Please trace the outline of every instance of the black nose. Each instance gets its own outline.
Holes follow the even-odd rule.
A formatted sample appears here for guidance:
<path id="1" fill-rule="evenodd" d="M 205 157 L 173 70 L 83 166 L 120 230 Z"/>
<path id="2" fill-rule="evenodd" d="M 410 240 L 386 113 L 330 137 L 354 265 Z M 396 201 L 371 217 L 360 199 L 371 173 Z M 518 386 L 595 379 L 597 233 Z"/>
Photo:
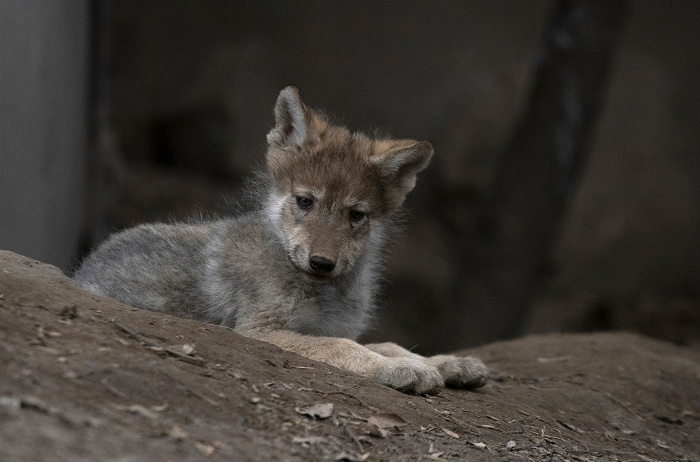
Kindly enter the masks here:
<path id="1" fill-rule="evenodd" d="M 319 273 L 329 273 L 333 270 L 335 266 L 335 262 L 327 258 L 318 256 L 312 256 L 309 261 L 310 267 L 315 271 Z"/>

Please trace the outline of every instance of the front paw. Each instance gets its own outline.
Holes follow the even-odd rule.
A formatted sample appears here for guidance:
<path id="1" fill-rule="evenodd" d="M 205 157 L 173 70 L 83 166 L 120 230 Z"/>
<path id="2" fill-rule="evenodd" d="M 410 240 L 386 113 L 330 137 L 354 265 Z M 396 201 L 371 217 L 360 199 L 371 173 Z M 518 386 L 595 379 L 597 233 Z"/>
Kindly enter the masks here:
<path id="1" fill-rule="evenodd" d="M 474 357 L 460 357 L 452 355 L 440 355 L 427 358 L 427 362 L 437 368 L 445 383 L 448 387 L 474 389 L 482 387 L 488 382 L 488 370 L 482 361 Z"/>
<path id="2" fill-rule="evenodd" d="M 403 392 L 415 394 L 425 394 L 434 395 L 440 392 L 444 385 L 444 381 L 437 367 L 429 365 L 418 359 L 410 358 L 386 358 L 386 362 L 376 371 L 375 378 L 382 383 Z"/>

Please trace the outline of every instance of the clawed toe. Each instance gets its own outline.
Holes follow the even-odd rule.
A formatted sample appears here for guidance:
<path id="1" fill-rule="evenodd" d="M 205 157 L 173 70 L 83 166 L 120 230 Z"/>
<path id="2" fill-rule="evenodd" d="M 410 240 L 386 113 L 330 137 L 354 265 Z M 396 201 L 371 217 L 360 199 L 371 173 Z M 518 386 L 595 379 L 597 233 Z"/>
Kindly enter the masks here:
<path id="1" fill-rule="evenodd" d="M 446 386 L 454 388 L 473 389 L 480 388 L 486 385 L 488 381 L 488 376 L 480 376 L 467 380 L 461 377 L 455 377 L 445 381 Z"/>
<path id="2" fill-rule="evenodd" d="M 404 358 L 393 358 L 390 362 L 379 370 L 377 374 L 377 379 L 384 384 L 403 392 L 420 395 L 424 394 L 433 395 L 438 394 L 444 385 L 444 381 L 438 369 L 434 367 L 415 360 Z"/>
<path id="3" fill-rule="evenodd" d="M 483 387 L 488 381 L 488 370 L 482 361 L 473 357 L 460 357 L 449 355 L 431 357 L 430 359 L 438 369 L 444 380 L 446 386 L 456 388 L 473 389 Z"/>

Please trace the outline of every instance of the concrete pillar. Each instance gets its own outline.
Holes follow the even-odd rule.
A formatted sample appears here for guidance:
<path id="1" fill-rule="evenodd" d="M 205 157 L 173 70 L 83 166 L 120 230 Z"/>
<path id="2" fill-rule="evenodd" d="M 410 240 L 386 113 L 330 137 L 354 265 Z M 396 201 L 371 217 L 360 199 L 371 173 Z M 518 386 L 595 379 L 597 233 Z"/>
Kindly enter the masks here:
<path id="1" fill-rule="evenodd" d="M 69 269 L 76 255 L 84 199 L 83 195 L 86 138 L 89 7 L 87 0 L 0 0 L 0 249 L 10 250 L 56 265 L 65 270 Z"/>

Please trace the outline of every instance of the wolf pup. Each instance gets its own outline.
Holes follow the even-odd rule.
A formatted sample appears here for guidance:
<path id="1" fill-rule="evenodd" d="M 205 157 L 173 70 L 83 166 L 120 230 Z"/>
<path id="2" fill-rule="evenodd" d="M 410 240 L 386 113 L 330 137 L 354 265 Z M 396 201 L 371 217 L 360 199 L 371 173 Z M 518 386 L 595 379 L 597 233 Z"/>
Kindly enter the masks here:
<path id="1" fill-rule="evenodd" d="M 434 152 L 430 143 L 411 140 L 374 139 L 332 124 L 321 114 L 306 106 L 293 86 L 281 90 L 274 109 L 276 125 L 267 136 L 266 171 L 266 192 L 261 209 L 235 218 L 195 223 L 143 225 L 115 234 L 85 260 L 74 276 L 84 289 L 138 307 L 227 326 L 244 335 L 266 341 L 293 352 L 375 380 L 401 391 L 419 394 L 436 394 L 444 385 L 467 388 L 483 387 L 487 379 L 487 368 L 477 358 L 446 355 L 423 357 L 392 343 L 361 345 L 353 341 L 365 330 L 374 310 L 383 247 L 393 218 L 416 182 L 416 175 L 427 166 Z"/>

